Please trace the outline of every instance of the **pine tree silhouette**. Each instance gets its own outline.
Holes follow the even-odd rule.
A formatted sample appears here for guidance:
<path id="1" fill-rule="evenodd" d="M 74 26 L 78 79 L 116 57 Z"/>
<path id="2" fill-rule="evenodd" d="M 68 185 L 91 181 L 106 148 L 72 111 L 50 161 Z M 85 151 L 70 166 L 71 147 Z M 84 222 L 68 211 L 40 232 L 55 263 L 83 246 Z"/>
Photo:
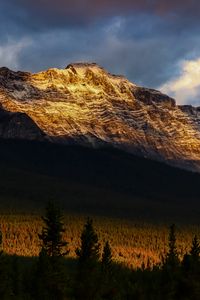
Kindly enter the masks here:
<path id="1" fill-rule="evenodd" d="M 91 261 L 89 262 L 97 262 L 100 256 L 99 252 L 100 248 L 100 245 L 98 241 L 98 237 L 93 227 L 93 223 L 92 219 L 88 218 L 81 235 L 81 247 L 78 249 L 76 249 L 76 253 L 79 259 L 79 262 L 84 263 Z"/>
<path id="2" fill-rule="evenodd" d="M 171 225 L 169 229 L 168 242 L 168 248 L 169 248 L 165 258 L 164 259 L 162 271 L 161 276 L 161 286 L 162 286 L 161 290 L 161 294 L 166 296 L 158 299 L 179 299 L 179 297 L 177 297 L 178 290 L 179 290 L 178 286 L 179 278 L 179 273 L 180 269 L 179 267 L 180 263 L 177 250 L 176 243 L 175 224 Z"/>
<path id="3" fill-rule="evenodd" d="M 43 250 L 45 250 L 47 255 L 50 257 L 55 257 L 64 256 L 68 254 L 69 252 L 70 251 L 66 249 L 68 243 L 63 240 L 62 236 L 65 230 L 64 231 L 63 219 L 63 215 L 60 210 L 54 203 L 50 202 L 49 202 L 46 208 L 46 216 L 42 217 L 43 223 L 44 221 L 44 226 L 40 235 L 39 233 L 39 238 L 41 241 Z"/>
<path id="4" fill-rule="evenodd" d="M 177 267 L 179 263 L 178 252 L 177 253 L 176 243 L 175 226 L 173 223 L 170 227 L 169 231 L 169 235 L 168 240 L 169 250 L 166 257 L 165 265 L 166 265 L 173 268 Z"/>
<path id="5" fill-rule="evenodd" d="M 44 299 L 52 300 L 56 299 L 61 300 L 65 299 L 65 285 L 66 287 L 63 256 L 67 255 L 70 251 L 66 248 L 68 243 L 63 240 L 64 227 L 63 220 L 63 215 L 58 207 L 53 203 L 49 202 L 46 208 L 46 215 L 42 218 L 44 225 L 42 232 L 39 236 L 41 243 L 42 248 L 41 249 L 37 266 L 36 275 L 37 299 Z"/>
<path id="6" fill-rule="evenodd" d="M 193 271 L 197 272 L 198 271 L 199 273 L 200 255 L 200 245 L 198 241 L 197 236 L 195 235 L 192 241 L 192 244 L 190 252 L 185 254 L 183 258 L 182 265 L 184 270 L 188 272 L 190 271 L 195 272 Z"/>
<path id="7" fill-rule="evenodd" d="M 189 254 L 190 254 L 192 261 L 197 262 L 199 261 L 200 249 L 200 245 L 198 241 L 197 236 L 195 235 L 192 242 L 192 246 Z"/>
<path id="8" fill-rule="evenodd" d="M 111 270 L 112 264 L 112 251 L 110 245 L 108 241 L 106 241 L 106 242 L 103 249 L 102 259 L 101 263 L 102 261 L 102 267 L 103 271 L 108 272 L 112 271 Z"/>
<path id="9" fill-rule="evenodd" d="M 98 263 L 100 255 L 99 253 L 100 247 L 98 240 L 98 236 L 93 227 L 93 223 L 92 219 L 88 218 L 86 223 L 84 226 L 81 236 L 81 244 L 80 248 L 76 249 L 76 253 L 78 257 L 79 264 L 75 289 L 75 299 L 80 299 L 89 300 L 98 299 L 97 296 L 99 288 L 100 282 L 100 278 L 99 265 Z"/>

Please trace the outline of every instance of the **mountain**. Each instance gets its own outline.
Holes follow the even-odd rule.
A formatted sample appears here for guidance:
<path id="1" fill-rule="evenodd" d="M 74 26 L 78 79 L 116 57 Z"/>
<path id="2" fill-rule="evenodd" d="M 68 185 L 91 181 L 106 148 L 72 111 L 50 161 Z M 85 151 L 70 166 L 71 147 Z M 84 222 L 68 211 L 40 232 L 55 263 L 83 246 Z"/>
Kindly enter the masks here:
<path id="1" fill-rule="evenodd" d="M 179 167 L 195 171 L 200 171 L 200 108 L 189 106 L 177 106 L 175 100 L 155 90 L 140 87 L 130 82 L 122 76 L 112 75 L 96 64 L 77 63 L 68 65 L 65 69 L 52 69 L 34 74 L 26 72 L 15 72 L 5 68 L 0 68 L 0 117 L 1 121 L 0 132 L 0 137 L 7 138 L 33 140 L 44 140 L 56 143 L 87 146 L 95 148 L 113 147 L 135 155 L 161 161 Z"/>

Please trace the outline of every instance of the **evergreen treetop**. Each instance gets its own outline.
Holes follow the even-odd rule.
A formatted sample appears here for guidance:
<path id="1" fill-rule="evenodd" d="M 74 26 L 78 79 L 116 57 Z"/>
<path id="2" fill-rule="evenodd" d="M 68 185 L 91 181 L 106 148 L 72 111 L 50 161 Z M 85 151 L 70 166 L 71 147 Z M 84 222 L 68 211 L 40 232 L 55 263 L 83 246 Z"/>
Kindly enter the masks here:
<path id="1" fill-rule="evenodd" d="M 199 244 L 197 236 L 195 235 L 192 241 L 192 246 L 189 254 L 190 254 L 192 259 L 196 261 L 200 260 L 199 259 L 200 251 L 200 244 Z"/>
<path id="2" fill-rule="evenodd" d="M 178 255 L 176 244 L 175 224 L 172 224 L 169 229 L 169 233 L 168 242 L 169 249 L 166 258 L 165 265 L 172 267 L 172 268 L 177 266 L 179 264 L 179 260 Z"/>
<path id="3" fill-rule="evenodd" d="M 103 249 L 102 260 L 102 269 L 105 271 L 109 271 L 111 270 L 112 262 L 112 251 L 110 245 L 108 241 L 106 241 L 106 242 Z"/>
<path id="4" fill-rule="evenodd" d="M 92 219 L 88 218 L 81 235 L 81 244 L 80 248 L 76 249 L 76 253 L 78 257 L 80 262 L 81 262 L 94 261 L 92 262 L 98 261 L 100 255 L 99 253 L 100 245 L 98 241 L 98 236 L 93 227 L 93 223 Z"/>
<path id="5" fill-rule="evenodd" d="M 66 255 L 70 252 L 66 249 L 66 247 L 68 243 L 63 240 L 64 227 L 63 220 L 63 215 L 60 210 L 59 207 L 52 202 L 48 202 L 46 209 L 46 214 L 42 219 L 44 223 L 43 229 L 41 234 L 39 234 L 39 239 L 40 239 L 42 243 L 41 244 L 42 248 L 46 253 L 49 257 L 57 257 Z"/>

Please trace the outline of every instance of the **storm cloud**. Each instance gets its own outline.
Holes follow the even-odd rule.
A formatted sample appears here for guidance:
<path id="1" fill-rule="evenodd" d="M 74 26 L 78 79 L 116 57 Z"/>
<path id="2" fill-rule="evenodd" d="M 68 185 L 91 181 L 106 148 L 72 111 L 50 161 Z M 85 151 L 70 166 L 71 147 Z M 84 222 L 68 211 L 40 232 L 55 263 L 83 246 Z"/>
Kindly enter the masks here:
<path id="1" fill-rule="evenodd" d="M 176 0 L 140 0 L 135 1 L 131 0 L 115 0 L 105 1 L 87 0 L 83 1 L 79 0 L 68 1 L 64 0 L 28 0 L 1 0 L 0 5 L 0 65 L 5 65 L 13 69 L 21 69 L 36 72 L 40 70 L 52 67 L 64 67 L 69 63 L 77 61 L 94 61 L 100 64 L 111 72 L 125 75 L 132 81 L 138 84 L 156 88 L 161 87 L 170 82 L 171 86 L 173 81 L 180 77 L 182 73 L 182 62 L 187 61 L 197 61 L 200 57 L 200 40 L 199 36 L 200 16 L 200 1 Z M 194 102 L 190 95 L 183 102 Z M 169 95 L 175 93 L 168 88 Z M 199 103 L 195 97 L 195 104 Z"/>

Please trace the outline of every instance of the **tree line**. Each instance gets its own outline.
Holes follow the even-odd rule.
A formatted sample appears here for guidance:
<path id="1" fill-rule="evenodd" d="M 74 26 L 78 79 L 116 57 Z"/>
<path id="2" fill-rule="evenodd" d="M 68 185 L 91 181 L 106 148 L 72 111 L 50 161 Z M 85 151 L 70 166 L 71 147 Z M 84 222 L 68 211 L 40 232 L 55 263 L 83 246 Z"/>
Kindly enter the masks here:
<path id="1" fill-rule="evenodd" d="M 168 238 L 168 251 L 163 258 L 161 263 L 153 266 L 148 265 L 132 270 L 123 265 L 113 261 L 112 250 L 109 241 L 105 241 L 102 252 L 98 236 L 93 225 L 92 219 L 88 218 L 83 228 L 80 238 L 80 245 L 76 250 L 77 259 L 69 259 L 69 254 L 68 243 L 63 238 L 64 229 L 63 214 L 59 207 L 55 203 L 49 202 L 46 208 L 46 215 L 42 217 L 43 223 L 42 232 L 38 234 L 40 241 L 40 250 L 39 257 L 25 260 L 16 256 L 9 256 L 4 253 L 2 246 L 2 234 L 0 234 L 0 299 L 24 299 L 63 300 L 67 299 L 94 300 L 123 300 L 146 299 L 151 300 L 162 299 L 171 300 L 175 299 L 196 300 L 200 300 L 200 245 L 197 236 L 193 238 L 190 251 L 180 260 L 176 243 L 176 228 L 174 224 L 170 226 Z"/>

